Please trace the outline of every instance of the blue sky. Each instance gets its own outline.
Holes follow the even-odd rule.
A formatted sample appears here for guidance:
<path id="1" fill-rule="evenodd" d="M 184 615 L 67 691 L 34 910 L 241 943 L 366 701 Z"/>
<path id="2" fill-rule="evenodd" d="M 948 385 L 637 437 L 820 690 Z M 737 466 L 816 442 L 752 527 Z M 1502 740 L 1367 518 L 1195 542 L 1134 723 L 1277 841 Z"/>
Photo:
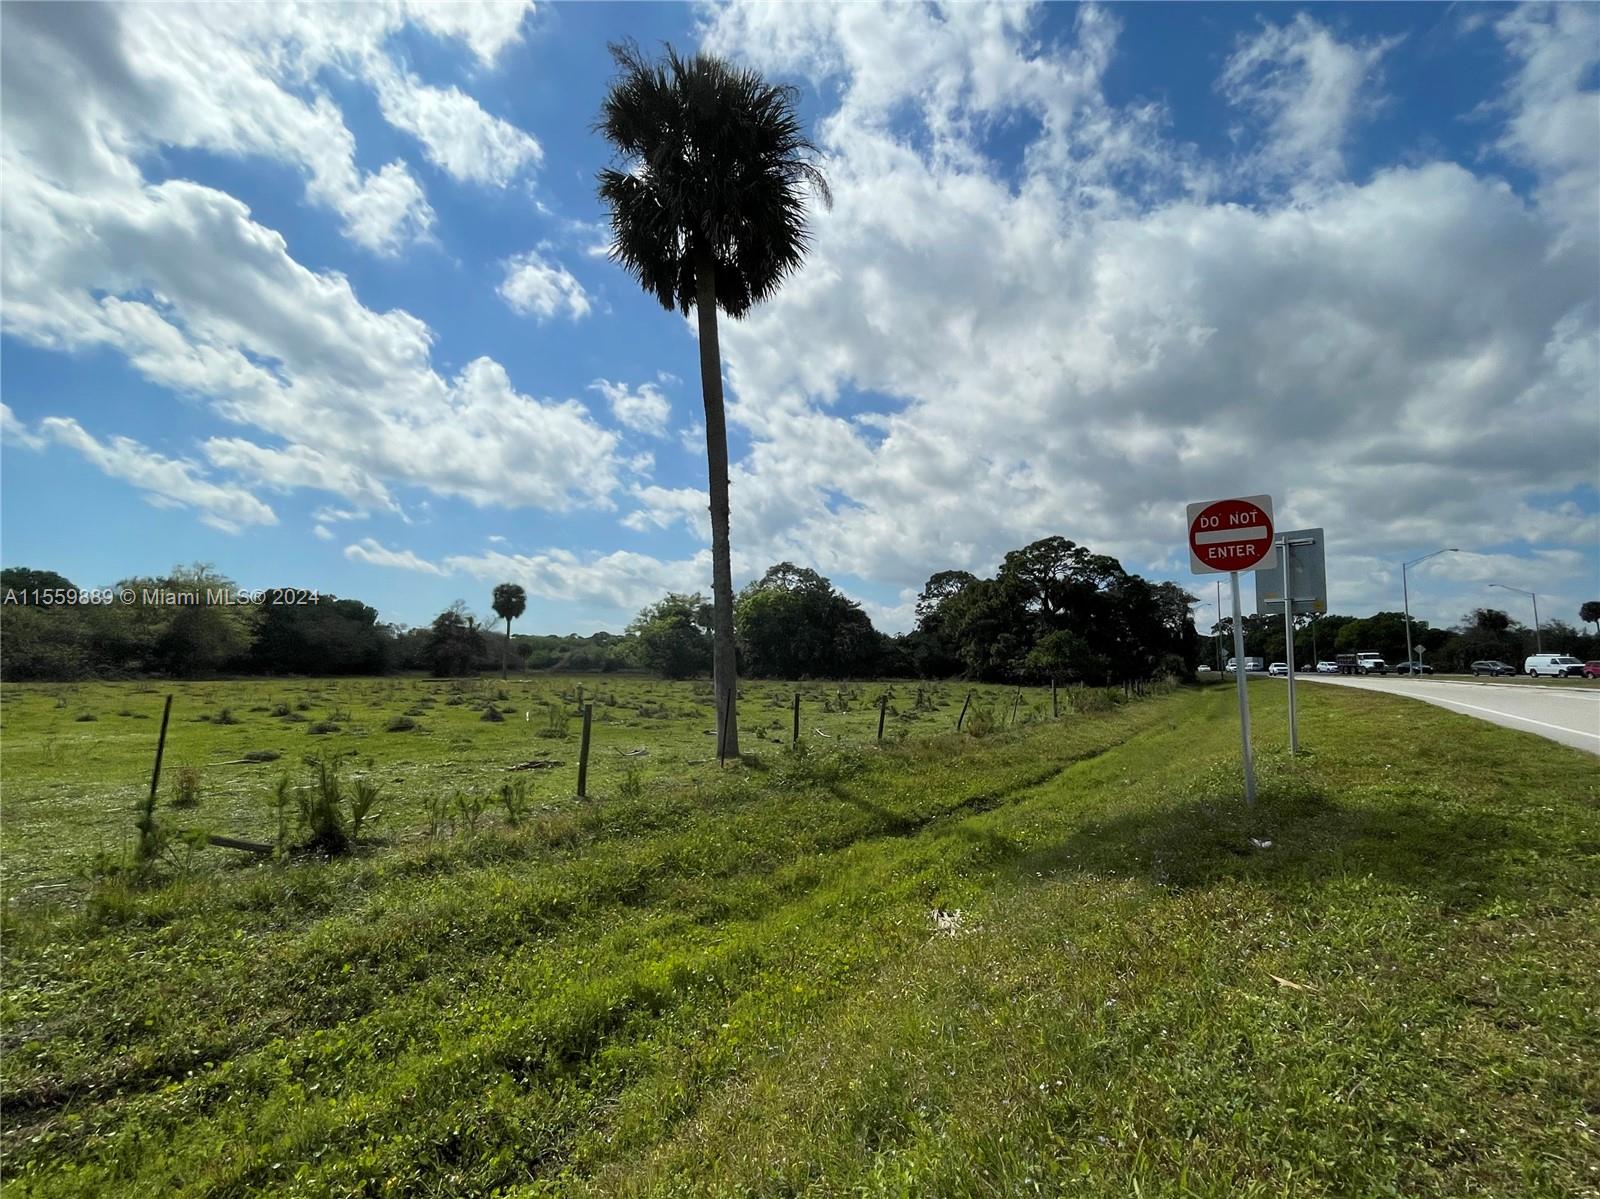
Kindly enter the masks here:
<path id="1" fill-rule="evenodd" d="M 529 587 L 528 631 L 615 629 L 663 591 L 708 588 L 700 395 L 695 334 L 609 263 L 593 176 L 611 157 L 591 127 L 612 71 L 608 40 L 709 48 L 793 82 L 836 192 L 833 210 L 817 212 L 814 258 L 774 301 L 722 331 L 730 408 L 736 584 L 784 557 L 822 569 L 890 631 L 907 627 L 920 583 L 941 568 L 992 571 L 1005 551 L 1056 532 L 1118 556 L 1130 570 L 1188 581 L 1181 515 L 1186 501 L 1268 492 L 1286 524 L 1327 528 L 1332 609 L 1359 612 L 1399 606 L 1399 562 L 1447 544 L 1463 547 L 1413 573 L 1413 611 L 1439 622 L 1508 597 L 1492 581 L 1540 591 L 1542 614 L 1569 619 L 1600 590 L 1600 250 L 1600 9 L 1433 5 L 821 6 L 60 6 L 0 7 L 3 101 L 0 550 L 6 564 L 57 569 L 84 586 L 205 560 L 246 586 L 306 585 L 372 602 L 386 619 L 419 625 L 457 597 L 482 612 L 499 580 Z"/>

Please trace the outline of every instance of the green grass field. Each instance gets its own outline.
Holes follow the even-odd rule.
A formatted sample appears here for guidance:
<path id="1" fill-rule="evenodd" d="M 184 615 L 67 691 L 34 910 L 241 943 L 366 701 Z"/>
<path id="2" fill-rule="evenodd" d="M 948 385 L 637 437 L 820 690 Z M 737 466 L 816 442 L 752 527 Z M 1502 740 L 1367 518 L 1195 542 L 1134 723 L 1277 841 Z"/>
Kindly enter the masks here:
<path id="1" fill-rule="evenodd" d="M 947 734 L 964 689 L 947 687 L 876 749 L 874 687 L 811 719 L 804 753 L 750 739 L 751 761 L 717 771 L 702 694 L 689 685 L 617 683 L 611 722 L 596 717 L 598 774 L 585 803 L 555 771 L 539 772 L 539 803 L 514 826 L 492 810 L 472 829 L 429 826 L 429 790 L 495 786 L 517 760 L 573 757 L 573 739 L 535 738 L 534 719 L 485 723 L 444 684 L 398 681 L 181 687 L 170 754 L 204 766 L 201 806 L 159 815 L 265 836 L 268 777 L 316 742 L 357 750 L 353 766 L 386 784 L 377 842 L 344 859 L 263 861 L 219 849 L 165 865 L 154 883 L 93 874 L 97 852 L 120 849 L 153 742 L 160 694 L 128 686 L 5 690 L 4 1141 L 8 1192 L 29 1195 L 1600 1195 L 1599 810 L 1591 757 L 1401 698 L 1328 688 L 1302 695 L 1302 757 L 1287 760 L 1281 687 L 1254 685 L 1262 799 L 1254 815 L 1240 808 L 1233 690 L 1199 688 L 1042 720 L 976 737 Z M 786 741 L 788 688 L 747 688 L 745 728 L 766 722 Z M 298 690 L 342 732 L 315 735 L 270 710 Z M 423 732 L 383 733 L 386 721 L 418 705 Z M 257 748 L 284 754 L 260 767 L 222 766 Z M 640 716 L 646 688 L 669 716 Z M 506 708 L 542 684 L 510 683 Z"/>
<path id="2" fill-rule="evenodd" d="M 6 785 L 6 819 L 0 833 L 7 896 L 89 871 L 97 859 L 131 851 L 134 805 L 147 793 L 165 695 L 174 696 L 159 803 L 165 809 L 184 767 L 199 771 L 199 808 L 171 815 L 175 825 L 269 841 L 277 831 L 269 793 L 286 770 L 303 776 L 307 755 L 342 757 L 351 776 L 370 776 L 384 789 L 374 833 L 390 843 L 418 837 L 434 822 L 429 803 L 459 791 L 486 804 L 483 823 L 494 822 L 495 792 L 509 777 L 526 784 L 530 804 L 565 805 L 576 793 L 582 703 L 593 707 L 588 792 L 603 797 L 661 781 L 708 784 L 719 771 L 710 684 L 598 675 L 529 679 L 448 681 L 401 678 L 140 684 L 12 685 L 0 689 L 0 765 Z M 742 751 L 769 754 L 792 740 L 792 696 L 801 693 L 802 738 L 814 744 L 873 744 L 877 734 L 879 696 L 889 696 L 883 735 L 889 743 L 953 730 L 967 694 L 989 723 L 1026 724 L 1050 715 L 1049 689 L 913 683 L 756 683 L 741 685 Z M 1063 688 L 1059 702 L 1068 706 L 1082 695 Z M 529 762 L 538 768 L 508 773 L 508 768 Z M 501 720 L 483 719 L 491 707 Z"/>

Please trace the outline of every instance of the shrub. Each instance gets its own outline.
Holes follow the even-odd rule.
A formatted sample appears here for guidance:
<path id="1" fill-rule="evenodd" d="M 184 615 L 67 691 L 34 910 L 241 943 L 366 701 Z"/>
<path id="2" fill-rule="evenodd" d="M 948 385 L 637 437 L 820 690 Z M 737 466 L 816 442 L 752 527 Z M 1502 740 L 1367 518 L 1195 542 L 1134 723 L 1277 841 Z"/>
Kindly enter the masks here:
<path id="1" fill-rule="evenodd" d="M 528 812 L 527 792 L 528 786 L 526 779 L 518 779 L 513 782 L 509 781 L 501 784 L 498 794 L 501 803 L 506 811 L 508 823 L 516 826 Z"/>
<path id="2" fill-rule="evenodd" d="M 504 717 L 497 707 L 490 705 L 483 710 L 480 720 L 486 722 L 498 723 L 504 721 Z"/>
<path id="3" fill-rule="evenodd" d="M 350 837 L 352 841 L 359 840 L 363 826 L 374 813 L 381 795 L 379 787 L 369 779 L 364 778 L 355 781 L 350 799 Z"/>
<path id="4" fill-rule="evenodd" d="M 239 719 L 233 715 L 230 708 L 224 706 L 214 720 L 214 723 L 221 725 L 235 725 L 240 723 Z"/>
<path id="5" fill-rule="evenodd" d="M 248 762 L 259 763 L 274 761 L 281 757 L 279 751 L 268 749 L 247 751 L 243 756 L 243 760 Z"/>
<path id="6" fill-rule="evenodd" d="M 175 768 L 173 773 L 171 807 L 185 809 L 199 807 L 201 795 L 202 775 L 198 767 L 191 765 L 183 765 Z"/>
<path id="7" fill-rule="evenodd" d="M 469 834 L 474 832 L 485 808 L 484 800 L 480 797 L 463 791 L 457 791 L 452 799 L 456 815 L 465 826 Z"/>
<path id="8" fill-rule="evenodd" d="M 619 798 L 632 801 L 640 799 L 643 794 L 643 783 L 640 773 L 636 767 L 630 764 L 623 778 L 616 788 Z"/>
<path id="9" fill-rule="evenodd" d="M 299 825 L 305 836 L 302 848 L 315 849 L 331 855 L 347 852 L 360 836 L 363 824 L 371 817 L 382 794 L 376 784 L 367 779 L 359 779 L 348 787 L 341 776 L 338 759 L 324 757 L 311 760 L 311 779 L 309 785 L 294 789 Z"/>
<path id="10" fill-rule="evenodd" d="M 159 856 L 165 845 L 166 833 L 157 820 L 155 813 L 155 793 L 153 789 L 141 799 L 136 818 L 137 841 L 135 847 L 135 861 L 141 867 L 147 866 Z"/>
<path id="11" fill-rule="evenodd" d="M 312 735 L 322 735 L 340 732 L 340 726 L 328 719 L 310 724 L 307 731 Z"/>
<path id="12" fill-rule="evenodd" d="M 435 837 L 440 835 L 450 817 L 452 799 L 441 792 L 435 792 L 428 795 L 425 800 L 429 819 L 429 835 Z"/>
<path id="13" fill-rule="evenodd" d="M 1000 727 L 1000 723 L 990 705 L 978 703 L 972 706 L 964 725 L 964 731 L 975 738 L 983 738 L 993 733 Z"/>
<path id="14" fill-rule="evenodd" d="M 406 714 L 391 719 L 385 727 L 387 732 L 405 732 L 414 730 L 419 727 L 416 721 Z"/>
<path id="15" fill-rule="evenodd" d="M 99 718 L 94 714 L 89 712 L 85 712 L 75 717 L 75 721 L 80 722 L 94 722 Z"/>

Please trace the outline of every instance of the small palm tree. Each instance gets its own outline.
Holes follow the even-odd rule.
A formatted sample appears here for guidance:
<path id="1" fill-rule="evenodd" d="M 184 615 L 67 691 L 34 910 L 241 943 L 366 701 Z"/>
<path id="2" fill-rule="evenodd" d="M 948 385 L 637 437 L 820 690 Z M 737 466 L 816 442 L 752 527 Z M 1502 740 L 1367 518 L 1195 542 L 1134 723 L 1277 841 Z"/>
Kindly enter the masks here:
<path id="1" fill-rule="evenodd" d="M 797 89 L 766 82 L 758 73 L 701 53 L 683 59 L 669 45 L 661 62 L 649 62 L 630 41 L 610 46 L 620 73 L 606 96 L 597 128 L 615 147 L 621 168 L 600 171 L 598 195 L 611 211 L 612 257 L 668 310 L 697 313 L 707 448 L 713 563 L 713 678 L 720 752 L 739 755 L 734 699 L 737 688 L 729 530 L 728 461 L 716 309 L 736 318 L 767 297 L 800 265 L 809 247 L 803 190 L 810 185 L 829 204 L 832 198 L 795 110 Z"/>
<path id="2" fill-rule="evenodd" d="M 506 636 L 501 655 L 502 679 L 507 678 L 507 654 L 510 645 L 511 627 L 512 621 L 524 613 L 526 606 L 526 592 L 520 585 L 507 582 L 496 586 L 493 592 L 492 608 L 506 623 Z"/>

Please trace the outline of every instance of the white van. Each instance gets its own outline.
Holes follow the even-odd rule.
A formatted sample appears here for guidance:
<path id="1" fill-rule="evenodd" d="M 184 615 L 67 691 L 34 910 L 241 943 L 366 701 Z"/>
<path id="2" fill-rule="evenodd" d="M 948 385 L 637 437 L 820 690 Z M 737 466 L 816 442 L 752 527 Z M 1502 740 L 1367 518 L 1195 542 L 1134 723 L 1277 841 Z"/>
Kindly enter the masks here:
<path id="1" fill-rule="evenodd" d="M 1524 665 L 1525 673 L 1533 677 L 1547 676 L 1552 677 L 1581 677 L 1583 672 L 1583 662 L 1573 656 L 1556 654 L 1539 654 L 1526 658 Z"/>

